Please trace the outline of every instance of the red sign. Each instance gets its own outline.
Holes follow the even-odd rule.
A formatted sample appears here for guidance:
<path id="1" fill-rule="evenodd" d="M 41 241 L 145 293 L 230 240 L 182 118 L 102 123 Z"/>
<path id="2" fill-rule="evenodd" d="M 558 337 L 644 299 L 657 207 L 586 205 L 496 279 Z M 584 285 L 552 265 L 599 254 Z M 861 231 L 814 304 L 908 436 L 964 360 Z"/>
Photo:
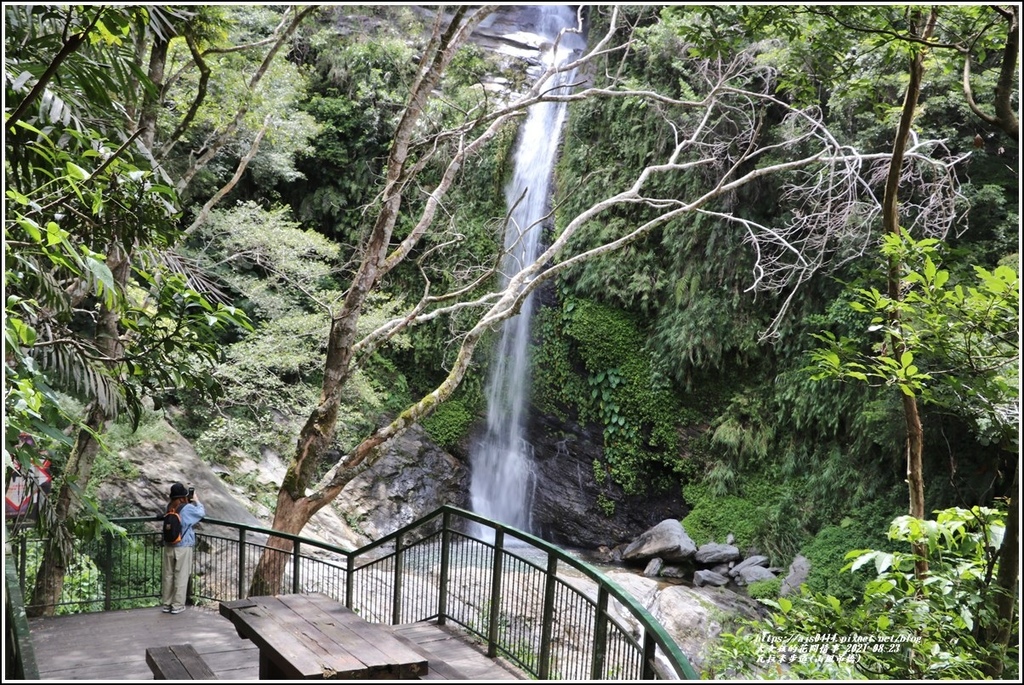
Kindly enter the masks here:
<path id="1" fill-rule="evenodd" d="M 28 516 L 34 513 L 39 501 L 49 493 L 51 484 L 51 476 L 49 472 L 50 460 L 45 460 L 41 465 L 33 465 L 30 472 L 31 482 L 21 474 L 16 466 L 5 496 L 5 518 L 15 518 Z"/>

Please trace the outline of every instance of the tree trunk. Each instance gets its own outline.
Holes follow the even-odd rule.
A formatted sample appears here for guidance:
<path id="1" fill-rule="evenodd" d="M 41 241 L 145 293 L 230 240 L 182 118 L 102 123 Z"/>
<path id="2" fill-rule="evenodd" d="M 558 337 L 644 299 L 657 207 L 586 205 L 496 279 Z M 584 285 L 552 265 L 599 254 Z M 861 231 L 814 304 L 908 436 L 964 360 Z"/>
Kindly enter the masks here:
<path id="1" fill-rule="evenodd" d="M 888 234 L 899 235 L 898 194 L 905 152 L 922 85 L 925 47 L 915 46 L 909 70 L 910 76 L 890 163 L 882 206 L 883 230 Z M 910 515 L 923 520 L 925 513 L 923 467 L 923 434 L 916 396 L 901 394 L 907 433 L 906 452 Z M 894 332 L 890 337 L 890 348 L 895 359 L 899 360 L 906 349 L 901 333 L 902 327 L 899 313 L 893 310 L 889 316 L 890 327 Z M 900 272 L 901 264 L 893 257 L 888 266 L 887 282 L 888 296 L 894 301 L 902 301 Z M 928 550 L 925 544 L 913 543 L 912 548 L 916 556 L 915 575 L 922 579 L 928 572 Z M 932 35 L 937 18 L 937 10 L 932 8 L 928 20 L 918 35 L 920 15 L 916 12 L 911 31 L 926 40 Z"/>
<path id="2" fill-rule="evenodd" d="M 275 595 L 283 591 L 284 575 L 294 546 L 290 539 L 275 537 L 271 537 L 255 569 L 249 590 L 249 596 Z M 312 515 L 307 498 L 294 499 L 286 489 L 282 488 L 279 492 L 273 525 L 274 530 L 298 536 Z"/>
<path id="3" fill-rule="evenodd" d="M 143 146 L 149 151 L 153 151 L 156 136 L 157 118 L 163 97 L 165 68 L 169 43 L 169 38 L 156 34 L 153 39 L 149 62 L 148 77 L 155 92 L 144 91 L 143 100 L 138 128 L 142 131 L 141 140 Z"/>
<path id="4" fill-rule="evenodd" d="M 315 512 L 329 503 L 352 478 L 371 464 L 379 446 L 409 426 L 419 417 L 426 416 L 436 405 L 440 390 L 430 394 L 394 422 L 365 439 L 354 451 L 332 469 L 327 487 L 307 496 L 318 463 L 332 445 L 342 391 L 352 372 L 351 365 L 359 318 L 367 297 L 373 290 L 385 267 L 391 237 L 399 216 L 408 174 L 407 162 L 412 139 L 429 98 L 455 53 L 484 18 L 494 11 L 495 7 L 485 6 L 467 14 L 469 7 L 455 8 L 451 21 L 445 26 L 440 12 L 407 104 L 395 132 L 385 168 L 386 174 L 379 213 L 361 248 L 362 259 L 340 311 L 332 317 L 320 399 L 300 432 L 295 453 L 282 482 L 272 527 L 277 531 L 298 534 Z M 293 548 L 290 541 L 272 537 L 258 564 L 250 589 L 250 594 L 273 594 L 280 591 L 288 551 Z M 460 353 L 460 360 L 449 376 L 464 373 L 469 361 Z M 470 334 L 462 347 L 471 355 L 478 335 Z M 449 393 L 454 389 L 447 379 L 442 386 Z"/>
<path id="5" fill-rule="evenodd" d="M 998 680 L 1002 676 L 1004 660 L 1014 625 L 1014 615 L 1017 605 L 1017 594 L 1020 554 L 1019 544 L 1020 540 L 1019 473 L 1016 456 L 1011 456 L 1014 471 L 1008 504 L 1005 532 L 998 556 L 999 566 L 995 581 L 996 596 L 995 601 L 995 619 L 985 632 L 990 652 L 984 668 L 985 676 Z"/>
<path id="6" fill-rule="evenodd" d="M 109 418 L 106 408 L 94 401 L 89 411 L 84 424 L 78 431 L 75 443 L 61 476 L 61 483 L 55 504 L 51 510 L 51 518 L 45 525 L 48 537 L 32 595 L 33 615 L 52 615 L 61 596 L 64 578 L 73 548 L 73 538 L 66 525 L 78 508 L 80 494 L 85 491 L 99 448 L 94 436 L 102 433 Z M 120 314 L 117 310 L 104 306 L 99 315 L 96 346 L 108 359 L 117 359 L 121 350 L 118 332 Z M 108 259 L 115 282 L 124 290 L 130 273 L 130 254 L 118 245 L 112 245 L 108 252 Z"/>
<path id="7" fill-rule="evenodd" d="M 68 517 L 75 511 L 78 499 L 75 493 L 86 483 L 98 449 L 93 433 L 97 426 L 102 427 L 105 420 L 104 412 L 94 405 L 86 421 L 86 426 L 80 429 L 61 478 L 61 485 L 52 508 L 46 507 L 39 514 L 45 518 L 47 539 L 31 596 L 30 606 L 26 613 L 31 616 L 52 616 L 62 595 L 63 584 L 69 562 L 73 557 L 74 540 L 67 528 Z"/>

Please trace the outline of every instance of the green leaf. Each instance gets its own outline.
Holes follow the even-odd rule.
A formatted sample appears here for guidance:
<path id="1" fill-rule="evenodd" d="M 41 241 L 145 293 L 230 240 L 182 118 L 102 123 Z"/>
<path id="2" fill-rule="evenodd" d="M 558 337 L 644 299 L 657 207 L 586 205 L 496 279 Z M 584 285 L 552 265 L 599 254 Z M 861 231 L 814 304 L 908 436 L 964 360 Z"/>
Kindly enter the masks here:
<path id="1" fill-rule="evenodd" d="M 891 624 L 891 620 L 886 614 L 882 614 L 877 617 L 876 624 L 880 631 L 884 631 L 888 629 Z"/>
<path id="2" fill-rule="evenodd" d="M 891 566 L 893 558 L 893 554 L 879 552 L 875 558 L 876 573 L 880 574 L 884 573 Z"/>
<path id="3" fill-rule="evenodd" d="M 79 180 L 87 180 L 91 174 L 81 167 L 70 161 L 66 163 L 66 168 L 69 176 L 74 179 Z"/>
<path id="4" fill-rule="evenodd" d="M 35 329 L 18 318 L 8 317 L 7 324 L 15 331 L 19 343 L 27 347 L 34 345 L 37 335 Z"/>
<path id="5" fill-rule="evenodd" d="M 26 196 L 19 192 L 13 189 L 9 189 L 5 192 L 7 196 L 19 204 L 23 205 L 27 205 L 30 203 L 30 199 Z"/>
<path id="6" fill-rule="evenodd" d="M 17 222 L 29 235 L 34 241 L 39 242 L 41 241 L 41 228 L 35 221 L 27 217 L 18 217 Z"/>
<path id="7" fill-rule="evenodd" d="M 47 223 L 46 229 L 47 231 L 47 246 L 52 246 L 61 243 L 65 237 L 63 232 L 59 225 L 52 221 Z"/>
<path id="8" fill-rule="evenodd" d="M 104 293 L 104 287 L 110 297 L 115 289 L 115 283 L 113 275 L 108 266 L 102 262 L 88 255 L 85 260 L 86 267 L 101 285 L 97 292 Z"/>
<path id="9" fill-rule="evenodd" d="M 870 552 L 863 554 L 853 561 L 850 567 L 852 571 L 856 571 L 864 565 L 873 559 L 878 553 L 874 551 L 870 551 Z"/>

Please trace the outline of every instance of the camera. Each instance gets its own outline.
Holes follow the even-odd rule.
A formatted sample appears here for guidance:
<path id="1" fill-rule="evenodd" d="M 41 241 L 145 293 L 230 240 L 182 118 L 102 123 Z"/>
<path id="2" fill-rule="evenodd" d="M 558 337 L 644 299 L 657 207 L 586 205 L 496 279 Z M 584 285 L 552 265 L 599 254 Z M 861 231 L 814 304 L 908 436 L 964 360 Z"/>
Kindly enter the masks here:
<path id="1" fill-rule="evenodd" d="M 192 500 L 194 495 L 195 489 L 194 487 L 190 487 L 188 488 L 187 497 L 190 502 Z"/>

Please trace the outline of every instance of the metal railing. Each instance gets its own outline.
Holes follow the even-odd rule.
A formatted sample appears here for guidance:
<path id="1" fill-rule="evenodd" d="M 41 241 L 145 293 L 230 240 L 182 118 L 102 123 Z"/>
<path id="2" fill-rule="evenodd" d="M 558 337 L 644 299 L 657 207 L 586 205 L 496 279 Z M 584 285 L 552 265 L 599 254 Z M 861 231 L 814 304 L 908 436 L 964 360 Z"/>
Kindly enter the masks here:
<path id="1" fill-rule="evenodd" d="M 245 597 L 255 568 L 269 536 L 290 539 L 295 547 L 287 554 L 284 592 L 321 592 L 345 604 L 371 622 L 398 624 L 434 620 L 440 624 L 453 623 L 482 640 L 490 657 L 503 656 L 537 679 L 565 680 L 699 679 L 690 663 L 661 625 L 630 595 L 596 569 L 539 538 L 460 509 L 445 507 L 357 551 L 266 529 L 209 518 L 198 527 L 191 601 L 225 601 Z M 152 606 L 159 596 L 160 535 L 151 518 L 111 519 L 129 532 L 83 544 L 77 555 L 78 573 L 56 607 L 58 613 Z M 14 559 L 23 587 L 29 580 L 40 542 L 22 538 L 13 546 Z"/>
<path id="2" fill-rule="evenodd" d="M 5 643 L 4 680 L 39 680 L 39 674 L 31 640 L 18 577 L 15 573 L 15 566 L 10 555 L 5 553 Z"/>

